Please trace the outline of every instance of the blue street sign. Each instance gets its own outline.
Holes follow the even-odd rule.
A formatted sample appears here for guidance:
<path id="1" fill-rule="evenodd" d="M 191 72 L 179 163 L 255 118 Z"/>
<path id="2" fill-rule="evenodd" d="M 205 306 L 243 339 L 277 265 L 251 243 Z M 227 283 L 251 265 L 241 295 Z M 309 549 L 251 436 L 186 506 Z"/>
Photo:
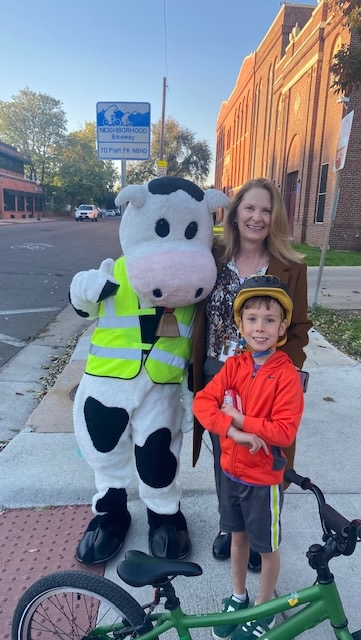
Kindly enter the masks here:
<path id="1" fill-rule="evenodd" d="M 150 118 L 150 104 L 137 102 L 129 103 L 114 101 L 112 102 L 97 102 L 97 109 L 96 121 L 97 131 L 97 147 L 99 159 L 106 160 L 149 160 L 150 156 L 150 131 L 151 127 Z"/>

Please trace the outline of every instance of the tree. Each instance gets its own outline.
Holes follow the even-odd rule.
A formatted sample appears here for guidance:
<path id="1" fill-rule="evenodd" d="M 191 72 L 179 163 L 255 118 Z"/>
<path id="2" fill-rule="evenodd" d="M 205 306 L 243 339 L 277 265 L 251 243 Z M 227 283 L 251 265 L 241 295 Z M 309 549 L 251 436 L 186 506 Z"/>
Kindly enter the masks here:
<path id="1" fill-rule="evenodd" d="M 71 204 L 72 209 L 80 202 L 102 204 L 109 198 L 109 192 L 114 193 L 115 182 L 119 180 L 118 173 L 112 161 L 103 161 L 98 159 L 96 151 L 96 131 L 94 123 L 87 122 L 83 129 L 69 133 L 54 158 L 55 162 L 54 171 L 54 184 L 57 190 L 58 199 L 62 197 L 66 203 Z"/>
<path id="2" fill-rule="evenodd" d="M 0 101 L 0 139 L 4 142 L 13 146 L 29 160 L 36 175 L 32 178 L 38 178 L 44 184 L 47 180 L 48 163 L 55 147 L 62 142 L 66 134 L 67 119 L 61 102 L 46 94 L 33 92 L 29 88 L 25 88 L 16 96 L 12 96 L 12 102 Z"/>
<path id="3" fill-rule="evenodd" d="M 342 93 L 349 97 L 353 90 L 359 88 L 361 81 L 361 0 L 329 0 L 329 6 L 334 17 L 342 16 L 344 24 L 351 30 L 351 45 L 342 44 L 340 48 L 335 55 L 330 70 L 334 77 L 331 87 L 338 93 Z"/>
<path id="4" fill-rule="evenodd" d="M 183 127 L 172 117 L 168 117 L 165 123 L 164 132 L 164 159 L 168 162 L 167 174 L 186 178 L 194 181 L 202 187 L 209 174 L 212 156 L 208 142 L 204 140 L 196 140 L 195 134 L 190 129 Z M 149 161 L 139 161 L 129 164 L 127 170 L 127 183 L 143 183 L 157 176 L 157 160 L 159 159 L 161 132 L 161 119 L 152 126 L 151 156 Z"/>

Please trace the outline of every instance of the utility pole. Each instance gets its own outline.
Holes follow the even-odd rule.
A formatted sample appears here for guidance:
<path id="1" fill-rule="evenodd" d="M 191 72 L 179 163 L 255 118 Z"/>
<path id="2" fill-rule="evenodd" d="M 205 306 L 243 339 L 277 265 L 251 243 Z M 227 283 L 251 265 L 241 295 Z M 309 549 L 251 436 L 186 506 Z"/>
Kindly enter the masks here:
<path id="1" fill-rule="evenodd" d="M 160 160 L 163 160 L 164 152 L 164 140 L 165 118 L 165 113 L 166 91 L 166 79 L 167 78 L 163 77 L 163 81 L 162 102 L 162 109 L 161 126 L 160 147 L 160 151 L 159 156 Z"/>

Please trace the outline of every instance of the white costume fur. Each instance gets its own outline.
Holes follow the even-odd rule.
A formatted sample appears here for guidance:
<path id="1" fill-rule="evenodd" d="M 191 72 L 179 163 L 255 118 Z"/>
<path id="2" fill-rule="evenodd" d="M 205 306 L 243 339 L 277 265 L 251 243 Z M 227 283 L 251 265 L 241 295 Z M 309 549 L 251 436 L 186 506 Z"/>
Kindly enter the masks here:
<path id="1" fill-rule="evenodd" d="M 181 491 L 177 478 L 183 431 L 192 428 L 192 394 L 187 391 L 186 376 L 181 384 L 154 384 L 143 367 L 141 373 L 133 379 L 107 378 L 84 374 L 76 394 L 74 405 L 74 427 L 76 436 L 83 454 L 94 471 L 97 491 L 93 501 L 94 514 L 96 501 L 105 495 L 109 488 L 127 488 L 134 474 L 133 445 L 142 446 L 149 435 L 162 427 L 171 431 L 170 449 L 177 461 L 176 476 L 169 486 L 156 489 L 149 487 L 139 479 L 139 495 L 148 508 L 159 514 L 174 514 L 178 511 Z M 228 199 L 222 192 L 212 189 L 205 191 L 203 200 L 199 201 L 182 189 L 166 194 L 151 193 L 146 185 L 130 185 L 123 190 L 116 199 L 117 206 L 129 201 L 120 224 L 120 240 L 125 258 L 129 280 L 140 302 L 141 307 L 161 306 L 175 308 L 195 303 L 209 295 L 216 278 L 216 267 L 211 253 L 213 222 L 211 213 L 228 205 Z M 84 403 L 90 395 L 106 407 L 123 407 L 129 414 L 130 420 L 116 447 L 111 452 L 101 453 L 96 450 L 88 433 L 84 415 Z M 114 261 L 110 258 L 103 261 L 99 268 L 78 273 L 73 278 L 70 289 L 71 303 L 77 311 L 88 314 L 90 320 L 98 318 L 100 297 L 107 282 L 118 284 L 114 277 Z"/>

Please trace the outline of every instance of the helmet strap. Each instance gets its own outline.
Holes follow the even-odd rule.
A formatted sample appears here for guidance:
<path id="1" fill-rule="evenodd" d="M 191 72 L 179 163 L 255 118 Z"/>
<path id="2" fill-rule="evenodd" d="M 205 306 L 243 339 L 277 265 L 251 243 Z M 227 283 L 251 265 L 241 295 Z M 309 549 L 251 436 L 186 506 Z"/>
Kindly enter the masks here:
<path id="1" fill-rule="evenodd" d="M 252 356 L 255 360 L 255 358 L 271 354 L 274 351 L 271 349 L 269 349 L 264 351 L 258 352 L 252 352 Z"/>

